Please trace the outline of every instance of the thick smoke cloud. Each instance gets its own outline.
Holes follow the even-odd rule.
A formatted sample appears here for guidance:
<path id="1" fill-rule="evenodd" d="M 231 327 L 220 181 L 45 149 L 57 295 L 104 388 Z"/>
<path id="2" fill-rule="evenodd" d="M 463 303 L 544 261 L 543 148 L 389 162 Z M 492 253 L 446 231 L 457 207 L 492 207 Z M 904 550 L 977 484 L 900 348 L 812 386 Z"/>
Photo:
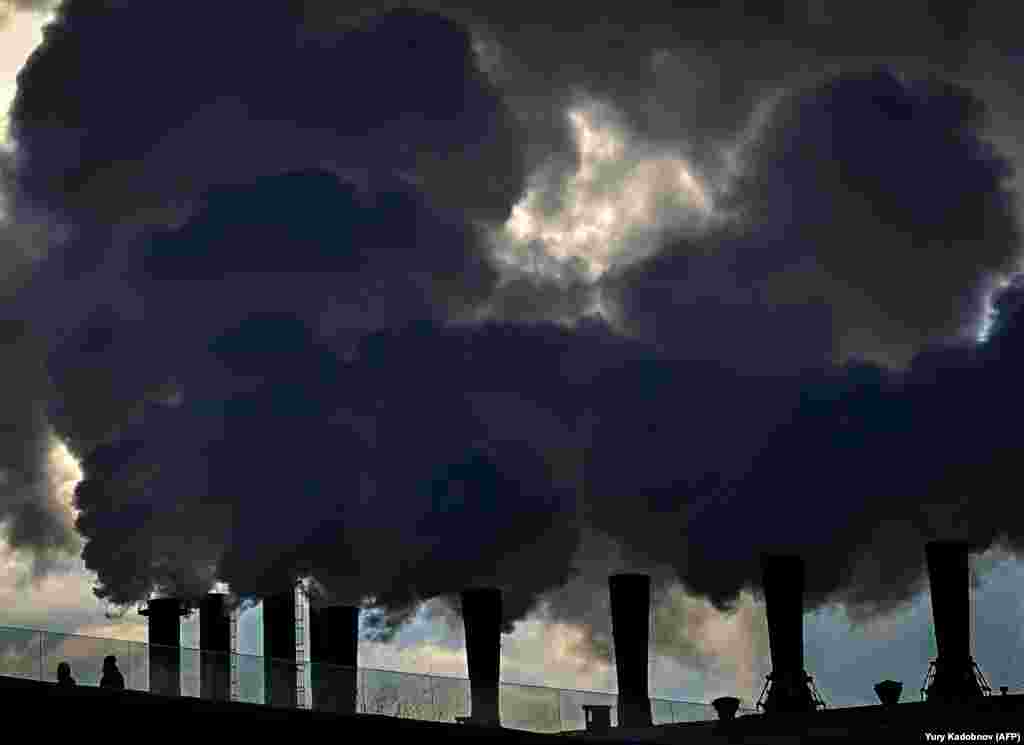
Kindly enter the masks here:
<path id="1" fill-rule="evenodd" d="M 53 393 L 21 386 L 30 435 L 52 425 L 84 460 L 77 527 L 101 597 L 126 605 L 155 590 L 196 594 L 220 578 L 244 596 L 277 592 L 298 573 L 312 572 L 329 602 L 374 599 L 385 608 L 383 636 L 422 599 L 492 582 L 506 588 L 506 620 L 522 617 L 542 595 L 570 583 L 581 530 L 597 530 L 621 546 L 621 568 L 656 567 L 660 598 L 675 574 L 688 589 L 726 608 L 757 581 L 762 549 L 808 554 L 810 602 L 841 599 L 862 616 L 896 608 L 922 585 L 921 540 L 956 534 L 984 547 L 999 539 L 1018 547 L 1015 508 L 993 485 L 1012 474 L 1020 288 L 1005 291 L 992 339 L 985 347 L 945 340 L 978 321 L 983 283 L 1014 269 L 1020 242 L 1005 162 L 981 141 L 983 107 L 966 88 L 853 68 L 846 18 L 784 14 L 795 41 L 767 32 L 772 20 L 741 20 L 737 8 L 671 14 L 667 8 L 599 26 L 546 18 L 546 33 L 526 44 L 530 8 L 476 17 L 451 9 L 477 36 L 438 16 L 403 13 L 350 26 L 319 4 L 246 7 L 244 32 L 234 7 L 142 9 L 133 4 L 69 2 L 24 72 L 13 112 L 17 214 L 42 209 L 71 236 L 53 249 L 9 308 L 38 334 Z M 553 155 L 566 174 L 578 164 L 563 111 L 580 91 L 614 102 L 641 138 L 689 148 L 741 218 L 663 249 L 590 285 L 569 268 L 557 281 L 506 273 L 489 258 L 483 232 L 506 219 L 525 186 L 525 169 Z M 909 16 L 873 29 L 871 57 L 893 52 L 911 25 Z M 595 616 L 571 594 L 551 603 L 552 616 L 587 623 Z M 940 44 L 948 31 L 926 24 L 912 38 L 922 48 Z M 793 87 L 751 125 L 750 112 L 780 84 Z M 939 67 L 970 54 L 958 41 L 932 57 Z M 586 314 L 605 299 L 615 327 Z M 546 195 L 557 210 L 558 167 Z M 726 147 L 746 127 L 747 146 Z"/>
<path id="2" fill-rule="evenodd" d="M 27 551 L 33 556 L 33 575 L 41 576 L 70 549 L 78 548 L 79 543 L 71 521 L 48 476 L 47 462 L 52 436 L 46 414 L 45 401 L 49 395 L 42 346 L 23 322 L 6 319 L 0 322 L 0 358 L 3 362 L 5 384 L 0 395 L 0 409 L 3 413 L 0 433 L 0 522 L 4 527 L 4 540 L 13 551 Z"/>
<path id="3" fill-rule="evenodd" d="M 417 7 L 441 12 L 466 24 L 475 32 L 478 51 L 515 106 L 554 133 L 564 130 L 562 108 L 573 89 L 584 88 L 598 98 L 609 98 L 625 109 L 638 129 L 657 139 L 677 140 L 680 131 L 712 141 L 728 136 L 766 90 L 800 76 L 827 76 L 848 63 L 879 59 L 955 74 L 963 73 L 975 54 L 987 49 L 1008 50 L 1017 47 L 1017 37 L 998 7 L 951 9 L 923 0 L 899 4 L 865 3 L 854 4 L 830 0 L 803 2 L 749 2 L 744 0 L 710 3 L 647 2 L 614 9 L 554 8 L 540 2 L 503 5 L 425 1 L 337 3 L 312 1 L 305 4 L 318 24 L 351 24 L 389 7 Z M 563 142 L 554 136 L 548 144 Z"/>
<path id="4" fill-rule="evenodd" d="M 239 34 L 233 9 L 203 10 L 204 22 L 195 26 L 181 5 L 156 16 L 125 3 L 65 3 L 21 77 L 11 125 L 17 144 L 7 196 L 11 227 L 3 236 L 12 242 L 40 223 L 31 242 L 40 257 L 52 253 L 10 309 L 49 342 L 48 365 L 58 396 L 13 386 L 11 392 L 44 410 L 79 455 L 87 456 L 100 446 L 116 448 L 132 426 L 146 432 L 141 467 L 153 479 L 153 437 L 145 426 L 167 402 L 181 402 L 183 380 L 201 379 L 211 399 L 233 395 L 216 373 L 194 358 L 206 335 L 216 335 L 256 309 L 288 310 L 351 344 L 355 333 L 415 317 L 456 315 L 487 293 L 494 280 L 465 217 L 501 219 L 521 187 L 520 136 L 505 107 L 474 67 L 468 37 L 441 17 L 410 13 L 391 15 L 343 36 L 304 36 L 294 12 L 281 5 L 248 12 L 247 33 Z M 91 539 L 88 562 L 98 568 L 120 540 L 136 535 L 135 579 L 123 578 L 112 564 L 101 571 L 101 594 L 124 603 L 154 581 L 148 569 L 169 562 L 147 537 L 181 536 L 164 515 L 159 521 L 125 512 L 106 529 L 100 516 L 118 491 L 92 485 L 83 501 L 82 532 Z M 234 225 L 237 253 L 209 259 L 182 249 L 217 242 Z M 191 347 L 182 340 L 184 298 L 207 322 Z M 366 210 L 361 227 L 349 222 L 332 231 L 329 210 L 342 203 Z M 212 549 L 203 543 L 201 576 L 189 578 L 190 550 L 174 562 L 179 583 L 200 584 Z M 307 221 L 306 257 L 335 241 L 323 258 L 302 266 L 294 222 Z M 274 173 L 324 167 L 359 187 L 346 191 L 326 173 L 272 179 Z M 420 183 L 440 210 L 457 203 L 459 211 L 437 216 L 400 179 Z M 39 453 L 12 468 L 27 480 L 40 463 Z M 291 258 L 291 282 L 276 275 L 275 254 Z M 346 76 L 343 91 L 337 70 L 365 69 L 372 60 L 374 75 Z M 215 184 L 245 184 L 266 174 L 271 181 L 208 193 Z M 207 494 L 197 485 L 179 495 L 193 506 Z M 164 252 L 164 235 L 187 223 L 189 228 Z M 447 164 L 443 181 L 428 173 L 438 158 Z M 232 286 L 214 286 L 230 266 L 237 278 Z M 415 237 L 441 250 L 415 250 Z M 204 195 L 211 201 L 191 223 Z M 190 39 L 188 55 L 180 54 L 182 38 Z M 252 225 L 254 210 L 267 219 Z M 309 242 L 319 229 L 321 247 Z M 189 425 L 212 437 L 202 423 Z"/>
<path id="5" fill-rule="evenodd" d="M 63 405 L 53 413 L 73 445 L 85 452 L 106 442 L 85 460 L 87 479 L 79 490 L 80 530 L 92 539 L 86 556 L 113 600 L 126 603 L 138 596 L 139 586 L 117 580 L 124 557 L 99 545 L 119 535 L 150 555 L 141 564 L 191 566 L 161 554 L 161 537 L 177 535 L 178 515 L 206 514 L 211 498 L 230 504 L 232 547 L 224 558 L 220 574 L 240 593 L 266 594 L 286 584 L 299 561 L 319 567 L 316 577 L 337 591 L 328 578 L 364 577 L 359 588 L 343 586 L 351 603 L 391 582 L 369 582 L 361 563 L 385 545 L 415 545 L 416 531 L 428 529 L 412 511 L 405 527 L 387 527 L 397 515 L 374 491 L 403 494 L 416 479 L 441 479 L 429 469 L 455 468 L 460 483 L 481 479 L 495 492 L 511 473 L 527 479 L 531 461 L 519 455 L 499 469 L 484 454 L 472 459 L 458 449 L 487 431 L 473 429 L 472 409 L 463 412 L 466 423 L 457 428 L 457 408 L 470 389 L 464 385 L 436 398 L 436 409 L 422 408 L 420 383 L 406 379 L 411 370 L 426 375 L 435 353 L 415 347 L 416 334 L 397 346 L 409 359 L 366 362 L 366 371 L 348 383 L 346 369 L 364 354 L 360 336 L 383 324 L 401 326 L 415 319 L 443 318 L 476 299 L 465 294 L 493 283 L 492 271 L 477 254 L 470 228 L 439 216 L 407 186 L 379 194 L 373 207 L 360 204 L 356 191 L 325 172 L 299 172 L 214 192 L 185 227 L 156 233 L 121 277 L 142 299 L 139 308 L 109 306 L 73 332 L 51 355 L 51 368 Z M 176 496 L 149 513 L 119 509 L 107 494 L 141 488 L 134 467 L 119 475 L 101 464 L 137 431 L 145 446 L 123 459 L 146 470 L 146 489 Z M 424 468 L 413 479 L 411 463 L 397 470 L 414 480 L 403 485 L 376 485 L 424 441 L 439 444 L 444 436 L 452 439 L 436 463 L 425 455 Z M 370 463 L 378 449 L 364 439 L 392 429 L 408 440 L 389 443 L 380 464 Z M 371 510 L 340 522 L 346 502 L 363 492 Z M 337 550 L 339 528 L 349 524 L 344 542 L 360 562 L 353 567 Z M 226 522 L 204 520 L 224 551 Z M 275 566 L 262 566 L 269 545 L 295 550 L 277 556 Z M 172 550 L 208 552 L 210 543 L 197 540 Z M 367 400 L 393 402 L 383 414 L 360 405 Z M 211 555 L 204 553 L 192 562 L 206 571 Z M 422 499 L 445 499 L 441 485 Z M 159 574 L 161 585 L 184 588 Z M 421 419 L 423 430 L 415 430 L 408 417 Z M 373 560 L 387 578 L 384 558 Z M 202 579 L 194 576 L 184 587 L 196 587 Z M 528 441 L 528 426 L 515 435 Z M 501 406 L 484 398 L 478 406 Z M 321 539 L 308 535 L 317 524 Z M 394 371 L 394 381 L 379 371 Z"/>
<path id="6" fill-rule="evenodd" d="M 139 221 L 165 221 L 212 185 L 245 182 L 259 176 L 302 167 L 333 166 L 347 172 L 402 173 L 435 184 L 437 199 L 477 215 L 501 217 L 521 188 L 520 133 L 513 119 L 476 69 L 468 36 L 447 19 L 410 11 L 388 15 L 347 33 L 321 34 L 303 26 L 301 10 L 292 3 L 263 3 L 258 8 L 236 4 L 178 3 L 154 8 L 114 1 L 62 3 L 44 41 L 23 69 L 12 113 L 12 129 L 23 163 L 19 185 L 25 195 L 80 224 L 119 222 L 129 213 Z"/>
<path id="7" fill-rule="evenodd" d="M 937 80 L 904 80 L 892 70 L 883 69 L 846 74 L 782 98 L 751 143 L 740 154 L 742 173 L 720 205 L 739 216 L 723 229 L 679 244 L 607 281 L 627 323 L 636 332 L 691 355 L 749 365 L 814 363 L 824 358 L 867 358 L 899 368 L 925 345 L 945 339 L 975 335 L 987 309 L 987 293 L 992 277 L 1012 274 L 1020 263 L 1017 197 L 1007 188 L 1014 169 L 982 136 L 986 106 L 967 89 Z"/>
<path id="8" fill-rule="evenodd" d="M 673 563 L 688 588 L 727 608 L 742 587 L 758 585 L 758 553 L 763 550 L 797 551 L 808 556 L 808 593 L 812 606 L 830 599 L 845 601 L 854 617 L 889 611 L 906 602 L 922 585 L 921 544 L 928 539 L 959 536 L 980 549 L 1001 542 L 1019 546 L 1014 505 L 1006 501 L 998 485 L 1010 478 L 1010 454 L 1015 448 L 1012 378 L 1016 370 L 1014 347 L 1021 319 L 1019 314 L 1004 320 L 990 346 L 940 348 L 918 355 L 907 374 L 895 374 L 869 364 L 857 364 L 765 385 L 760 396 L 736 399 L 752 387 L 723 375 L 713 386 L 700 383 L 690 364 L 679 368 L 677 379 L 692 381 L 681 390 L 702 392 L 702 409 L 684 394 L 659 387 L 658 403 L 679 413 L 679 431 L 668 434 L 678 457 L 673 461 L 650 452 L 662 439 L 649 433 L 664 422 L 649 410 L 610 420 L 588 463 L 605 464 L 613 452 L 640 470 L 632 491 L 645 496 L 626 517 L 613 507 L 612 488 L 604 500 L 595 497 L 595 522 L 629 544 L 644 547 L 652 559 Z M 722 464 L 691 445 L 694 434 L 715 438 L 716 432 L 706 428 L 714 409 L 734 434 L 756 432 L 748 443 L 740 437 L 731 449 L 735 462 Z M 591 468 L 588 472 L 602 488 L 615 475 Z M 1004 294 L 1002 308 L 1019 304 L 1019 287 Z"/>

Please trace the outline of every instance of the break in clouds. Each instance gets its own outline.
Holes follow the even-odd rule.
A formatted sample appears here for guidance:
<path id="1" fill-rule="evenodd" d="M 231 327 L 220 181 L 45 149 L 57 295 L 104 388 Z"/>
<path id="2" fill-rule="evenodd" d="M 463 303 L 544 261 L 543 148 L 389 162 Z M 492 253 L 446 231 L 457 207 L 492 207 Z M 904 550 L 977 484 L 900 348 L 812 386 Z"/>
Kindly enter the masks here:
<path id="1" fill-rule="evenodd" d="M 278 592 L 300 573 L 314 576 L 324 601 L 372 601 L 384 610 L 384 631 L 409 618 L 417 602 L 477 584 L 502 585 L 509 624 L 547 599 L 551 617 L 595 627 L 595 610 L 565 591 L 604 570 L 578 564 L 596 534 L 618 547 L 607 569 L 654 568 L 662 595 L 675 580 L 722 610 L 757 585 L 761 550 L 807 554 L 810 602 L 842 601 L 859 618 L 896 609 L 921 588 L 921 541 L 962 536 L 978 547 L 1021 545 L 1015 504 L 996 486 L 1013 476 L 1021 340 L 1018 215 L 1010 155 L 991 143 L 1010 102 L 986 100 L 971 79 L 991 18 L 932 19 L 903 10 L 870 35 L 874 49 L 851 48 L 840 31 L 869 21 L 833 4 L 762 18 L 727 7 L 714 11 L 648 10 L 607 23 L 531 16 L 531 10 L 333 13 L 328 3 L 148 5 L 65 1 L 20 77 L 10 125 L 15 147 L 4 159 L 4 321 L 0 341 L 5 370 L 0 507 L 11 547 L 49 557 L 79 550 L 98 577 L 97 596 L 125 606 L 155 591 L 200 594 L 222 579 L 241 597 Z M 47 457 L 56 436 L 82 461 L 74 521 L 47 481 Z M 675 603 L 668 612 L 697 619 L 705 611 Z M 975 36 L 954 40 L 948 29 L 963 21 Z M 602 648 L 600 628 L 586 638 L 592 653 Z"/>

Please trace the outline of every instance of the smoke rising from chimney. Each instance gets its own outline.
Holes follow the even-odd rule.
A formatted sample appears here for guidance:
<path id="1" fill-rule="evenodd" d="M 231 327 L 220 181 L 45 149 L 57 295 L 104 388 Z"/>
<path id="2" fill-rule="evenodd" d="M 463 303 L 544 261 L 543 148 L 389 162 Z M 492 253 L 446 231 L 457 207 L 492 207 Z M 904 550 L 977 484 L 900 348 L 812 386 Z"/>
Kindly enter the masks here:
<path id="1" fill-rule="evenodd" d="M 984 139 L 986 107 L 971 90 L 945 81 L 912 79 L 892 69 L 811 66 L 827 73 L 792 78 L 809 36 L 751 76 L 747 52 L 716 67 L 702 42 L 677 50 L 665 30 L 728 28 L 729 11 L 707 12 L 702 25 L 646 16 L 622 54 L 607 53 L 608 27 L 579 47 L 580 64 L 551 65 L 567 48 L 545 35 L 532 62 L 507 10 L 471 22 L 491 29 L 502 52 L 486 77 L 478 68 L 470 34 L 450 19 L 406 11 L 352 29 L 282 6 L 250 7 L 242 35 L 235 12 L 192 4 L 156 11 L 72 1 L 60 7 L 54 32 L 25 69 L 11 121 L 18 148 L 8 192 L 12 217 L 42 214 L 69 234 L 38 252 L 37 271 L 6 308 L 28 328 L 0 339 L 14 373 L 3 395 L 17 444 L 4 453 L 3 516 L 25 548 L 74 545 L 64 510 L 38 489 L 42 441 L 52 427 L 84 463 L 76 526 L 103 599 L 132 604 L 155 588 L 198 598 L 219 578 L 242 598 L 274 593 L 306 567 L 332 602 L 380 604 L 376 631 L 386 639 L 422 600 L 476 585 L 503 585 L 506 625 L 570 582 L 581 530 L 604 532 L 634 563 L 661 566 L 652 593 L 661 598 L 674 581 L 720 610 L 736 608 L 744 590 L 758 587 L 761 550 L 797 551 L 808 557 L 807 606 L 837 600 L 868 616 L 896 609 L 922 586 L 921 542 L 950 534 L 1020 547 L 1015 510 L 990 487 L 1014 473 L 1014 418 L 990 416 L 1015 397 L 1021 359 L 1017 285 L 1000 292 L 998 321 L 983 348 L 962 338 L 978 321 L 985 281 L 1013 270 L 1020 254 L 1010 163 Z M 614 104 L 638 138 L 697 152 L 695 167 L 708 167 L 726 149 L 736 165 L 726 192 L 739 219 L 702 234 L 665 238 L 649 258 L 612 270 L 594 287 L 574 279 L 565 291 L 534 277 L 506 283 L 481 226 L 501 227 L 526 189 L 526 168 L 551 156 L 567 170 L 580 165 L 563 117 L 571 82 Z M 720 79 L 700 90 L 679 83 L 690 59 Z M 598 289 L 614 321 L 577 317 Z M 387 84 L 350 81 L 338 88 L 337 69 L 367 69 Z M 565 174 L 554 168 L 538 202 L 556 205 Z M 628 91 L 625 79 L 644 80 L 659 113 Z M 602 84 L 599 47 L 624 67 Z M 536 81 L 543 65 L 562 71 L 542 98 Z M 758 38 L 758 22 L 741 21 L 736 38 Z M 564 597 L 555 612 L 589 624 Z M 813 61 L 846 59 L 840 49 L 808 55 Z"/>

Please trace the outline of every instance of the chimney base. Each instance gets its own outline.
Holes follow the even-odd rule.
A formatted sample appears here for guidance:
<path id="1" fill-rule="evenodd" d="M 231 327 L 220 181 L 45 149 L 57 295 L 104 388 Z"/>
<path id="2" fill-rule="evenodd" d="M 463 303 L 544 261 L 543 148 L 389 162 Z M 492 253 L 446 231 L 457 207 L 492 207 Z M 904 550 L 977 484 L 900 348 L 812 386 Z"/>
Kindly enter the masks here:
<path id="1" fill-rule="evenodd" d="M 649 697 L 626 697 L 620 693 L 618 697 L 618 728 L 644 728 L 653 726 L 653 721 Z"/>
<path id="2" fill-rule="evenodd" d="M 471 682 L 471 723 L 493 725 L 497 726 L 500 722 L 499 694 L 498 689 L 488 687 L 484 688 L 478 685 L 473 687 Z"/>
<path id="3" fill-rule="evenodd" d="M 782 673 L 773 671 L 767 678 L 766 684 L 767 690 L 767 696 L 763 691 L 762 698 L 763 703 L 759 702 L 759 706 L 767 713 L 804 713 L 816 711 L 819 706 L 823 705 L 812 687 L 812 679 L 804 670 L 797 673 Z"/>
<path id="4" fill-rule="evenodd" d="M 874 689 L 879 699 L 883 704 L 891 706 L 897 704 L 901 695 L 903 687 L 902 682 L 890 680 L 885 680 L 875 685 Z"/>
<path id="5" fill-rule="evenodd" d="M 990 690 L 982 677 L 979 681 L 980 672 L 972 658 L 947 664 L 941 657 L 932 662 L 934 673 L 930 670 L 931 679 L 926 688 L 927 700 L 942 703 L 953 703 L 982 697 Z"/>
<path id="6" fill-rule="evenodd" d="M 739 707 L 740 699 L 735 697 L 721 697 L 712 701 L 712 705 L 715 709 L 721 721 L 730 721 L 734 719 Z"/>
<path id="7" fill-rule="evenodd" d="M 472 726 L 496 727 L 500 727 L 500 722 L 496 720 L 484 718 L 482 719 L 471 716 L 458 716 L 455 718 L 457 723 L 462 724 L 468 724 Z"/>

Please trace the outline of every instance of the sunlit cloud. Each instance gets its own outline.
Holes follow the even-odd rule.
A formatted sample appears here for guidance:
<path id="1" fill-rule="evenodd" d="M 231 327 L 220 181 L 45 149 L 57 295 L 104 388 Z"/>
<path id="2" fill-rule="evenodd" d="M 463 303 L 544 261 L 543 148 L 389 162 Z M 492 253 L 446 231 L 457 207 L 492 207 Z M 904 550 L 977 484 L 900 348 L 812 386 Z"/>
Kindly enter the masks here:
<path id="1" fill-rule="evenodd" d="M 987 342 L 991 334 L 997 318 L 997 313 L 994 302 L 996 296 L 1011 285 L 1012 279 L 1008 277 L 1003 277 L 998 280 L 993 288 L 985 294 L 985 298 L 984 315 L 978 327 L 976 334 L 976 338 L 979 343 L 983 343 Z"/>
<path id="2" fill-rule="evenodd" d="M 48 459 L 48 476 L 51 490 L 61 505 L 65 506 L 73 519 L 77 519 L 79 512 L 74 505 L 74 490 L 83 477 L 83 472 L 80 464 L 64 443 L 54 436 L 51 441 Z"/>
<path id="3" fill-rule="evenodd" d="M 576 144 L 577 168 L 567 179 L 549 183 L 544 173 L 534 174 L 533 185 L 513 208 L 510 218 L 495 236 L 497 258 L 519 269 L 540 273 L 551 272 L 551 263 L 574 263 L 588 279 L 595 280 L 614 266 L 625 264 L 650 256 L 667 233 L 702 230 L 715 214 L 713 193 L 691 162 L 679 151 L 648 145 L 633 136 L 612 107 L 592 101 L 572 108 L 565 114 Z M 562 189 L 554 198 L 549 189 Z"/>
<path id="4" fill-rule="evenodd" d="M 31 53 L 43 40 L 43 28 L 52 18 L 52 13 L 16 11 L 4 0 L 0 0 L 0 149 L 10 149 L 8 113 L 17 91 L 17 74 L 25 63 Z"/>

